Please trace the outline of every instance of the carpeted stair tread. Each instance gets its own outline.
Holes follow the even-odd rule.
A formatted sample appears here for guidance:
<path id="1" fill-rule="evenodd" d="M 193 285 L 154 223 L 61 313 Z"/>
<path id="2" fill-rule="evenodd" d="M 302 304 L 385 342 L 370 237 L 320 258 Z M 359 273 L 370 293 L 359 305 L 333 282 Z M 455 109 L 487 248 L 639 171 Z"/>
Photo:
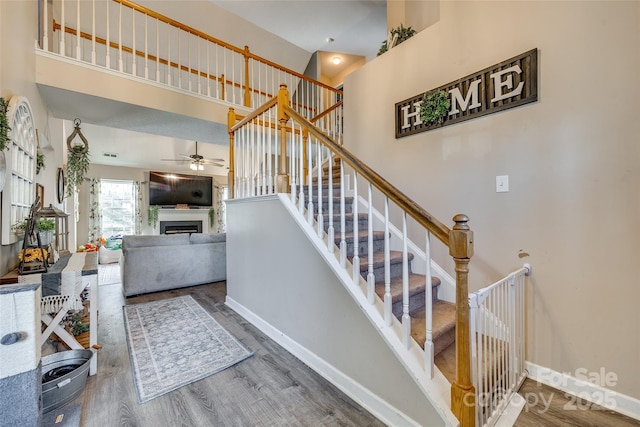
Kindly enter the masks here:
<path id="1" fill-rule="evenodd" d="M 456 371 L 456 346 L 454 341 L 442 351 L 434 357 L 434 363 L 442 373 L 449 382 L 452 383 L 455 381 Z"/>
<path id="2" fill-rule="evenodd" d="M 374 269 L 384 267 L 384 252 L 374 252 L 373 261 L 373 265 Z M 390 251 L 390 264 L 397 264 L 402 263 L 403 255 L 402 251 Z M 368 272 L 368 256 L 364 256 L 360 257 L 360 271 L 364 273 Z M 409 263 L 413 258 L 413 253 L 408 253 Z M 353 257 L 348 257 L 351 262 Z M 380 279 L 384 281 L 384 278 Z"/>
<path id="3" fill-rule="evenodd" d="M 358 230 L 358 243 L 368 242 L 368 230 Z M 350 231 L 345 233 L 345 240 L 347 244 L 354 243 L 354 231 Z M 384 240 L 384 231 L 373 231 L 373 240 Z M 342 239 L 342 234 L 340 233 L 335 236 L 336 245 L 337 244 L 339 245 Z"/>
<path id="4" fill-rule="evenodd" d="M 409 286 L 409 296 L 411 297 L 417 294 L 425 292 L 425 287 L 426 275 L 411 273 L 408 278 Z M 390 279 L 390 291 L 393 304 L 394 303 L 401 301 L 403 296 L 403 278 L 400 277 Z M 382 281 L 376 282 L 375 287 L 376 294 L 384 301 L 384 294 L 385 290 L 384 277 Z M 441 283 L 440 279 L 432 276 L 432 291 L 434 295 L 437 293 L 437 288 Z"/>
<path id="5" fill-rule="evenodd" d="M 438 354 L 451 344 L 455 338 L 455 333 L 456 313 L 455 304 L 448 302 L 439 300 L 433 303 L 433 311 L 432 318 L 433 322 L 432 337 L 434 344 L 435 350 L 434 354 Z M 412 320 L 411 335 L 423 349 L 426 336 L 425 306 L 411 313 Z"/>

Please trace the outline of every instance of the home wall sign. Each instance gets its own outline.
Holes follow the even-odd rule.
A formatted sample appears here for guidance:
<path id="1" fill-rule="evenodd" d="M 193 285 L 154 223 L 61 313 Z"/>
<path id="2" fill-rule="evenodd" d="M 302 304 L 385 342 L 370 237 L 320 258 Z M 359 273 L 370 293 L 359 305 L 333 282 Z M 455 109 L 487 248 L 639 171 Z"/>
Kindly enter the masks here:
<path id="1" fill-rule="evenodd" d="M 431 130 L 529 103 L 537 100 L 537 48 L 517 56 L 427 92 L 427 94 L 440 91 L 448 94 L 451 106 L 442 123 L 427 124 L 421 120 L 420 113 L 424 93 L 415 96 L 395 104 L 396 139 L 402 137 Z"/>

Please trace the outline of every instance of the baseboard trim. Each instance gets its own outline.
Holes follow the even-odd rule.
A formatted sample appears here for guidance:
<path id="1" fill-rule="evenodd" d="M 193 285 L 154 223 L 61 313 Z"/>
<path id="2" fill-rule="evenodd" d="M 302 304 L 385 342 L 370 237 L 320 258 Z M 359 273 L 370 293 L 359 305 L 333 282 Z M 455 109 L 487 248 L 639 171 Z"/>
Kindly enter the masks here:
<path id="1" fill-rule="evenodd" d="M 614 391 L 599 385 L 575 377 L 568 374 L 555 371 L 549 368 L 543 367 L 530 362 L 526 362 L 526 368 L 529 373 L 529 378 L 583 399 L 640 421 L 640 400 Z M 591 376 L 585 373 L 585 378 Z"/>
<path id="2" fill-rule="evenodd" d="M 353 380 L 301 345 L 228 296 L 224 302 L 227 306 L 243 317 L 272 339 L 323 377 L 387 425 L 419 427 L 421 425 L 379 397 Z"/>

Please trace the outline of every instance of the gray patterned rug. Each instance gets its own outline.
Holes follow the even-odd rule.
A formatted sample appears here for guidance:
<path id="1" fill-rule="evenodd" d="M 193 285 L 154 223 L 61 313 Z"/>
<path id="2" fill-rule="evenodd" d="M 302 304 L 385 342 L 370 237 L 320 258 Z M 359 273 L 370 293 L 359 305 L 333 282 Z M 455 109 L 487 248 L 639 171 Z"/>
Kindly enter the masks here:
<path id="1" fill-rule="evenodd" d="M 253 353 L 229 333 L 189 295 L 162 300 L 123 306 L 128 346 L 139 402 L 143 403 L 173 390 L 221 371 L 251 356 Z"/>

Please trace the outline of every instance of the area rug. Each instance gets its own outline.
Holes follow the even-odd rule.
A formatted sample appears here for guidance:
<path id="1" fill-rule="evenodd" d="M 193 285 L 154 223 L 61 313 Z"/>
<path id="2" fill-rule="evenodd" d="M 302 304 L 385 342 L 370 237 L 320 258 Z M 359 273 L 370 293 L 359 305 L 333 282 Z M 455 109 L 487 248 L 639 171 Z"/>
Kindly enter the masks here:
<path id="1" fill-rule="evenodd" d="M 128 346 L 139 403 L 143 403 L 183 386 L 221 371 L 249 357 L 254 354 L 227 331 L 189 295 L 162 300 L 124 306 L 124 316 Z"/>

